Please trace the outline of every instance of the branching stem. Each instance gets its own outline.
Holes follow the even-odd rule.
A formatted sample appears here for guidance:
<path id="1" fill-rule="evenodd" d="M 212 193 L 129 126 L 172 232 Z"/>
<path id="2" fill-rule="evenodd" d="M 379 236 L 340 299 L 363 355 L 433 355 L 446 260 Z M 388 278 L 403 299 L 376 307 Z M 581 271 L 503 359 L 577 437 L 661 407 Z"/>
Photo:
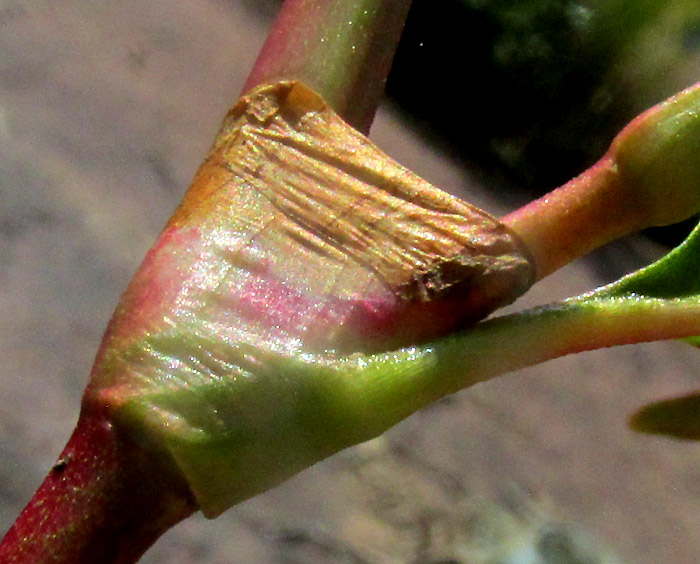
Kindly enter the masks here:
<path id="1" fill-rule="evenodd" d="M 628 204 L 633 200 L 626 185 L 620 182 L 614 160 L 606 156 L 588 170 L 559 188 L 502 218 L 503 222 L 520 236 L 533 257 L 538 281 L 577 258 L 617 238 L 634 233 L 644 227 L 636 207 Z"/>

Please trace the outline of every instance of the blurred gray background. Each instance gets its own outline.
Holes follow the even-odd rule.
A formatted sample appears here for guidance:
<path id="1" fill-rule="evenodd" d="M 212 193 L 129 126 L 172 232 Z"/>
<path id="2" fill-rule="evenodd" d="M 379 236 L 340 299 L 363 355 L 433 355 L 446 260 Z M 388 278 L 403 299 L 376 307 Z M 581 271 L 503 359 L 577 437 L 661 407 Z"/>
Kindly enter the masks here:
<path id="1" fill-rule="evenodd" d="M 235 100 L 265 36 L 277 4 L 242 0 L 194 0 L 184 3 L 161 0 L 88 1 L 0 0 L 0 532 L 5 532 L 54 462 L 75 423 L 82 391 L 103 330 L 122 290 L 183 194 L 229 106 Z M 636 435 L 625 426 L 628 415 L 645 402 L 697 388 L 698 350 L 673 342 L 593 352 L 552 362 L 469 389 L 413 416 L 377 441 L 343 452 L 272 491 L 232 509 L 214 522 L 196 516 L 168 533 L 142 560 L 146 563 L 184 564 L 342 562 L 441 564 L 581 563 L 616 562 L 604 545 L 623 562 L 693 564 L 700 562 L 700 445 Z M 510 211 L 520 198 L 452 156 L 448 146 L 427 142 L 389 105 L 380 111 L 370 137 L 391 156 L 436 184 L 498 215 Z M 615 244 L 567 268 L 536 286 L 516 307 L 537 304 L 589 290 L 658 257 L 664 249 L 642 238 Z"/>

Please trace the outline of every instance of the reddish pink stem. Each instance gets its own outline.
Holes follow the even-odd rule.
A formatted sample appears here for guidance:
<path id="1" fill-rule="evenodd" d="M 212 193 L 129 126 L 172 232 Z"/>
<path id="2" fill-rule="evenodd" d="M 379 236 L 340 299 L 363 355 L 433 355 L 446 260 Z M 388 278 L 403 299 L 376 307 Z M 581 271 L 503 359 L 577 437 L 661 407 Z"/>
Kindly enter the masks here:
<path id="1" fill-rule="evenodd" d="M 59 459 L 34 496 L 0 544 L 0 562 L 8 564 L 132 564 L 166 530 L 195 511 L 195 505 L 183 480 L 173 469 L 163 467 L 161 453 L 156 454 L 121 436 L 103 415 L 88 409 L 84 411 L 74 432 Z"/>
<path id="2" fill-rule="evenodd" d="M 653 226 L 667 225 L 685 220 L 700 211 L 700 193 L 698 189 L 700 132 L 700 82 L 648 110 L 636 118 L 616 136 L 605 156 L 586 172 L 551 193 L 505 217 L 503 221 L 521 236 L 535 260 L 538 279 L 545 276 L 576 258 L 616 238 Z"/>
<path id="3" fill-rule="evenodd" d="M 639 208 L 631 203 L 636 202 L 629 186 L 620 181 L 614 160 L 606 156 L 588 170 L 556 190 L 502 218 L 503 222 L 519 235 L 529 250 L 536 266 L 536 279 L 541 279 L 581 256 L 617 238 L 636 232 L 645 227 Z"/>

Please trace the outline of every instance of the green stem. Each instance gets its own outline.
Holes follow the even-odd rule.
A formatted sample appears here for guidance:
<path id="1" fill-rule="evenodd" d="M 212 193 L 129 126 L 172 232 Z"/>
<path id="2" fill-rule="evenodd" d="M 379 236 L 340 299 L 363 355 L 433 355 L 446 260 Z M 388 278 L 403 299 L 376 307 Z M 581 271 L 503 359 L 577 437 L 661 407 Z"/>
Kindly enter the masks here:
<path id="1" fill-rule="evenodd" d="M 339 115 L 361 132 L 367 133 L 384 90 L 386 80 L 411 2 L 407 0 L 286 0 L 264 46 L 244 87 L 244 92 L 258 85 L 283 79 L 297 79 L 306 83 L 323 97 Z"/>
<path id="2" fill-rule="evenodd" d="M 363 440 L 379 434 L 420 409 L 446 396 L 473 385 L 514 371 L 567 355 L 612 346 L 686 337 L 700 334 L 700 304 L 692 300 L 676 302 L 658 299 L 628 300 L 603 298 L 588 303 L 577 300 L 485 321 L 470 330 L 418 347 L 413 347 L 390 353 L 339 361 L 339 369 L 345 370 L 353 405 L 360 407 L 364 424 L 370 429 Z"/>

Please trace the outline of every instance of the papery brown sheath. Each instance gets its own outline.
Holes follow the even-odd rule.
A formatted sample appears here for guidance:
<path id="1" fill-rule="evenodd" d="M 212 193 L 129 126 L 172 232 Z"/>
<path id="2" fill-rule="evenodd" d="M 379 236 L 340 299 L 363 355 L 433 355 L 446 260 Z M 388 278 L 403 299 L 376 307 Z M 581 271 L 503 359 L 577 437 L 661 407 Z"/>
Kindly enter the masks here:
<path id="1" fill-rule="evenodd" d="M 524 249 L 506 227 L 491 216 L 435 188 L 393 161 L 333 113 L 323 100 L 300 82 L 283 82 L 254 89 L 235 105 L 182 203 L 129 286 L 107 330 L 85 398 L 110 407 L 115 419 L 167 446 L 191 484 L 201 506 L 216 503 L 210 514 L 264 489 L 346 445 L 352 439 L 324 441 L 323 449 L 295 447 L 291 431 L 295 425 L 279 415 L 261 399 L 272 388 L 276 403 L 288 393 L 302 398 L 303 376 L 280 375 L 277 360 L 388 349 L 418 343 L 475 321 L 514 299 L 529 287 L 534 275 Z M 207 457 L 197 445 L 240 432 L 235 444 L 254 444 L 248 458 L 232 450 L 210 470 L 203 470 Z M 226 474 L 237 477 L 236 494 L 217 494 L 223 503 L 201 492 Z M 289 413 L 313 412 L 317 407 L 294 404 Z M 324 402 L 334 394 L 326 389 L 315 401 Z M 261 440 L 257 432 L 274 435 Z M 254 459 L 246 469 L 241 461 Z M 268 453 L 259 458 L 257 447 Z"/>
<path id="2" fill-rule="evenodd" d="M 508 303 L 528 288 L 533 274 L 524 249 L 507 228 L 490 215 L 439 190 L 388 158 L 364 137 L 342 121 L 318 96 L 300 83 L 286 82 L 258 89 L 241 99 L 227 116 L 222 131 L 180 206 L 125 298 L 121 311 L 129 310 L 133 299 L 143 300 L 150 311 L 151 284 L 167 271 L 185 282 L 188 295 L 196 293 L 201 304 L 218 295 L 220 309 L 228 312 L 230 324 L 255 325 L 260 338 L 300 339 L 306 349 L 347 351 L 387 349 L 422 341 L 481 318 L 495 309 Z M 168 267 L 154 271 L 151 262 L 174 255 L 191 254 L 186 270 Z M 214 261 L 226 266 L 202 279 L 193 276 L 206 262 L 193 255 L 195 248 L 207 248 L 209 269 Z M 169 278 L 162 283 L 182 297 L 184 288 Z"/>

